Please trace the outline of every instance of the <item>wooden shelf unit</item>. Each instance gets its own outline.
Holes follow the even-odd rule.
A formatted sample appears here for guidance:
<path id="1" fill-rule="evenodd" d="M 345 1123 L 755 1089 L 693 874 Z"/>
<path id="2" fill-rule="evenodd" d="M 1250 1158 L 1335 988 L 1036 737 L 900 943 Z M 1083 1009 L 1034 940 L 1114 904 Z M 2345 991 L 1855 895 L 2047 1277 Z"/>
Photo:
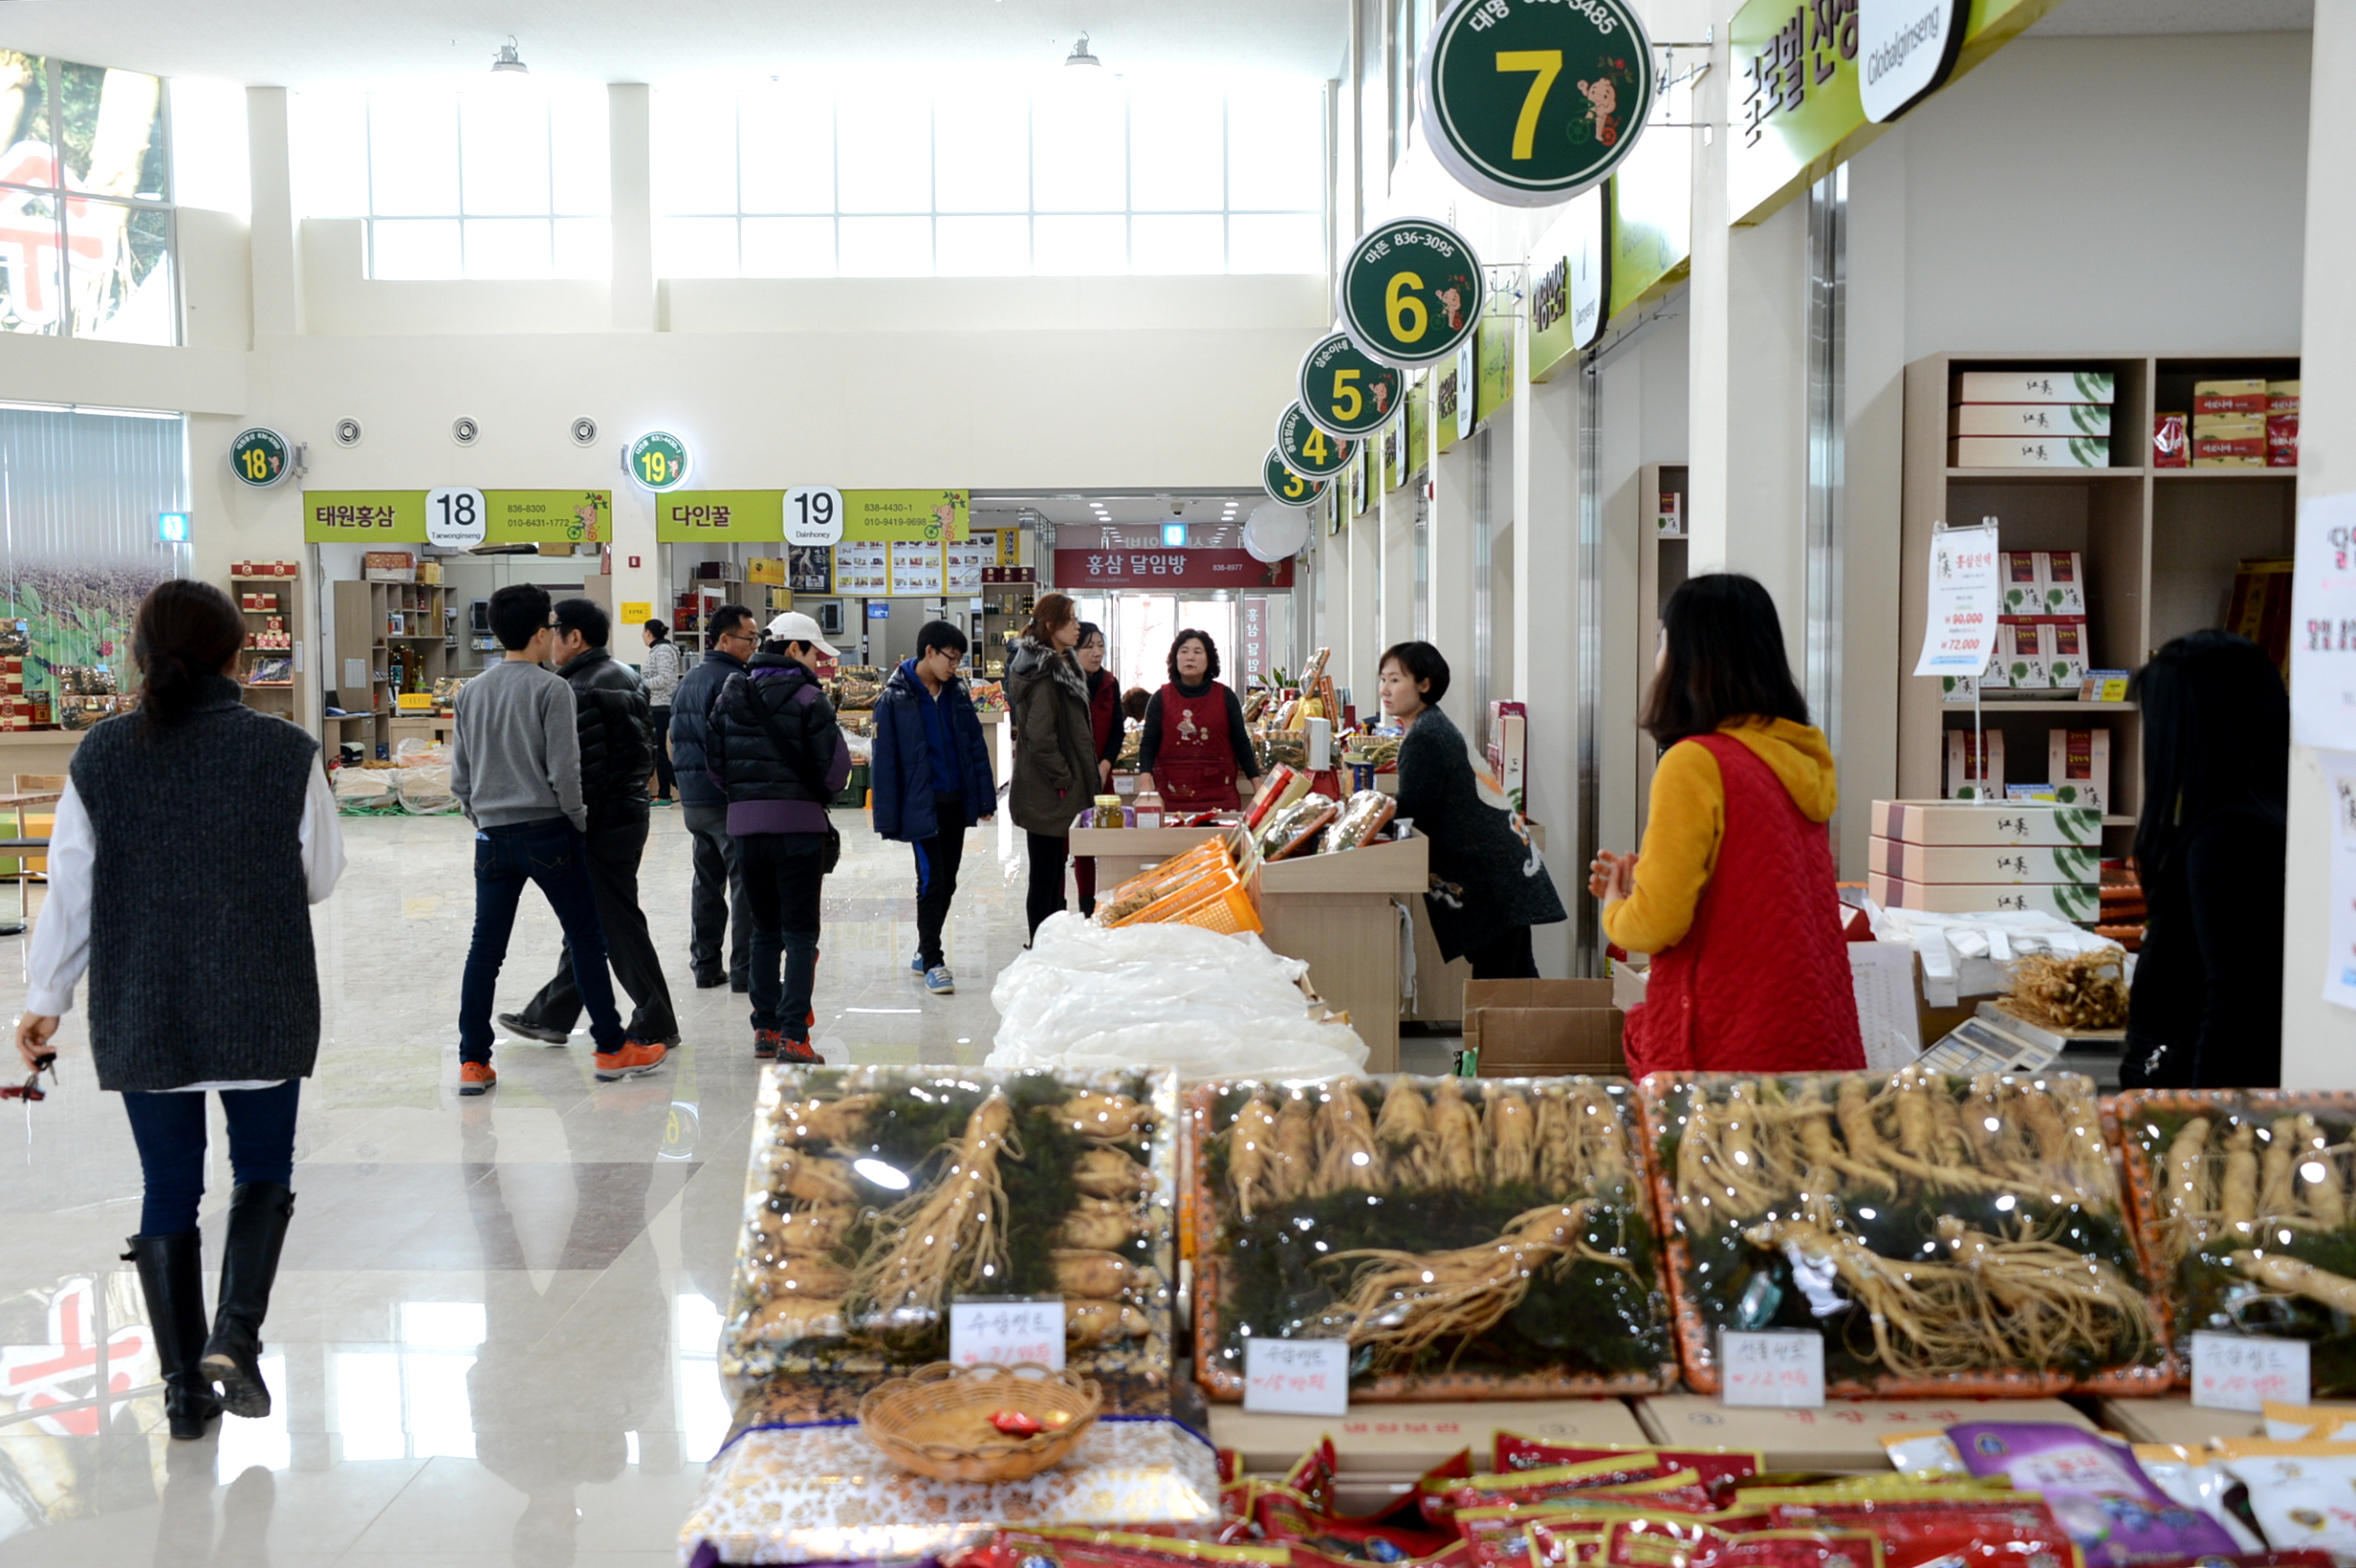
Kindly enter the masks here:
<path id="1" fill-rule="evenodd" d="M 2154 414 L 2190 410 L 2195 381 L 2240 378 L 2297 379 L 2301 365 L 2294 356 L 1937 355 L 1911 362 L 1905 375 L 1898 790 L 1911 799 L 1944 794 L 1945 730 L 1972 727 L 1973 706 L 1944 702 L 1937 679 L 1909 675 L 1929 613 L 1924 568 L 1935 524 L 1971 525 L 1993 515 L 2005 550 L 2075 550 L 2083 553 L 2091 667 L 2135 671 L 2161 644 L 2192 631 L 2221 626 L 2239 560 L 2292 555 L 2297 468 L 2155 468 L 2149 466 Z M 2115 376 L 2110 469 L 1958 468 L 1949 464 L 1949 409 L 1956 377 L 1967 370 L 2105 369 Z M 2103 727 L 2111 732 L 2111 802 L 2105 819 L 2105 854 L 2125 855 L 2141 803 L 2141 722 L 2134 704 L 1987 698 L 1979 706 L 1983 725 L 2005 733 L 2008 783 L 2043 781 L 2049 729 Z"/>
<path id="2" fill-rule="evenodd" d="M 228 593 L 240 607 L 240 619 L 249 636 L 264 632 L 270 619 L 278 619 L 292 641 L 300 639 L 300 575 L 231 575 Z M 236 677 L 246 706 L 300 724 L 294 680 L 256 683 L 251 678 L 258 662 L 273 659 L 294 660 L 294 648 L 259 648 L 248 646 L 239 655 Z M 276 607 L 266 610 L 243 608 L 246 593 L 275 593 Z"/>
<path id="3" fill-rule="evenodd" d="M 448 616 L 447 589 L 443 584 L 338 580 L 333 584 L 335 614 L 334 664 L 322 673 L 322 688 L 336 694 L 348 713 L 323 719 L 323 744 L 331 750 L 348 742 L 361 745 L 368 759 L 390 748 L 397 695 L 404 691 L 428 691 L 452 670 L 456 630 Z M 364 686 L 348 680 L 356 660 L 366 678 Z"/>
<path id="4" fill-rule="evenodd" d="M 1667 599 L 1689 577 L 1690 507 L 1688 503 L 1688 464 L 1643 464 L 1638 474 L 1637 560 L 1640 645 L 1635 651 L 1636 690 L 1633 699 L 1635 712 L 1641 713 L 1650 689 Z M 1650 783 L 1657 762 L 1657 750 L 1648 736 L 1640 734 L 1635 748 L 1637 767 L 1635 800 L 1638 842 L 1647 824 Z M 1663 495 L 1678 495 L 1684 532 L 1663 535 L 1657 525 Z"/>

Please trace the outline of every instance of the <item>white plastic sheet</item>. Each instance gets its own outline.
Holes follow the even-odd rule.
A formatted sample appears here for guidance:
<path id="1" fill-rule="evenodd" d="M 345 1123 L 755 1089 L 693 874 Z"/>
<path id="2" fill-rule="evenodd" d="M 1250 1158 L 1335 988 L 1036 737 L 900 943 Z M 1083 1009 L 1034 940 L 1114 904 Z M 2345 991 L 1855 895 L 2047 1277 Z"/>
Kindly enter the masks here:
<path id="1" fill-rule="evenodd" d="M 1230 1076 L 1318 1079 L 1363 1071 L 1368 1051 L 1355 1032 L 1342 1024 L 1312 1021 L 1298 983 L 1307 966 L 1274 953 L 1255 936 L 1231 937 L 1191 926 L 1157 925 L 1105 929 L 1064 912 L 1042 924 L 1030 949 L 999 973 L 992 997 L 1002 1021 L 985 1066 L 996 1069 L 1173 1068 L 1187 1079 Z"/>

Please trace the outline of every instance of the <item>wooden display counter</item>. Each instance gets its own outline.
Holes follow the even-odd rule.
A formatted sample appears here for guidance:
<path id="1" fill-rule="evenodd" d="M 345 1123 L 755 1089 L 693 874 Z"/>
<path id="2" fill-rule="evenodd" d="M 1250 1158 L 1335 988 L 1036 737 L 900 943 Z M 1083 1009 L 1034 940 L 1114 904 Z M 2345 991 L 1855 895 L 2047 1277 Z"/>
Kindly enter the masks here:
<path id="1" fill-rule="evenodd" d="M 83 731 L 57 730 L 0 730 L 0 783 L 16 774 L 59 775 L 67 773 Z"/>
<path id="2" fill-rule="evenodd" d="M 1233 825 L 1223 827 L 1167 827 L 1156 829 L 1115 829 L 1073 828 L 1069 838 L 1071 855 L 1092 857 L 1097 860 L 1100 896 L 1148 868 L 1193 849 L 1206 840 L 1234 832 Z"/>
<path id="3" fill-rule="evenodd" d="M 1309 963 L 1308 982 L 1329 1006 L 1348 1012 L 1352 1026 L 1368 1048 L 1368 1073 L 1395 1073 L 1398 1065 L 1402 938 L 1396 901 L 1419 901 L 1429 885 L 1429 840 L 1419 832 L 1403 840 L 1376 843 L 1335 855 L 1312 855 L 1261 865 L 1256 873 L 1266 944 L 1278 953 Z"/>
<path id="4" fill-rule="evenodd" d="M 2180 1445 L 2197 1448 L 2206 1447 L 2213 1438 L 2243 1438 L 2266 1436 L 2264 1418 L 2258 1413 L 2193 1406 L 2189 1393 L 2151 1399 L 2101 1400 L 2096 1406 L 2096 1414 L 2105 1426 L 2135 1442 Z"/>

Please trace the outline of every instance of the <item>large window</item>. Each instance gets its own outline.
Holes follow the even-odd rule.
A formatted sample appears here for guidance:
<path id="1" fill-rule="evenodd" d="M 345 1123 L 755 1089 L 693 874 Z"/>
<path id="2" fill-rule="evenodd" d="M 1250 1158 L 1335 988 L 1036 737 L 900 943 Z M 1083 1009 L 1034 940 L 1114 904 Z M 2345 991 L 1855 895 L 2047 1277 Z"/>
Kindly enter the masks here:
<path id="1" fill-rule="evenodd" d="M 178 311 L 172 269 L 173 222 L 163 81 L 157 76 L 0 51 L 0 330 L 169 345 L 178 341 Z"/>
<path id="2" fill-rule="evenodd" d="M 825 92 L 776 83 L 742 90 L 660 89 L 654 98 L 656 266 L 661 276 L 842 276 L 1270 272 L 1324 271 L 1323 209 L 1327 177 L 1322 83 L 1288 81 L 1229 87 L 1126 82 L 1085 72 L 1088 81 L 1052 79 L 1037 90 L 987 85 L 837 100 Z"/>
<path id="3" fill-rule="evenodd" d="M 491 75 L 459 90 L 445 84 L 363 92 L 300 93 L 295 104 L 298 207 L 306 215 L 367 217 L 369 276 L 382 279 L 535 279 L 606 276 L 610 262 L 606 96 L 598 85 Z"/>

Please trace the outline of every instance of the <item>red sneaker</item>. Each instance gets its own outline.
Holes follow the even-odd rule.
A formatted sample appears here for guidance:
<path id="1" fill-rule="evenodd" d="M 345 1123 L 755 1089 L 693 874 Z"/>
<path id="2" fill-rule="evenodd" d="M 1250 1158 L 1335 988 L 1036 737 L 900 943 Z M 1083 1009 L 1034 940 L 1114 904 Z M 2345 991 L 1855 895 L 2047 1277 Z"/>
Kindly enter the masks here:
<path id="1" fill-rule="evenodd" d="M 801 1064 L 816 1065 L 822 1064 L 823 1057 L 805 1040 L 798 1040 L 781 1035 L 775 1053 L 777 1059 Z"/>
<path id="2" fill-rule="evenodd" d="M 490 1062 L 462 1061 L 459 1073 L 458 1094 L 469 1097 L 483 1095 L 497 1083 L 496 1074 Z"/>
<path id="3" fill-rule="evenodd" d="M 782 1030 L 755 1028 L 754 1034 L 753 1056 L 758 1059 L 773 1059 L 778 1055 L 783 1036 Z"/>
<path id="4" fill-rule="evenodd" d="M 625 1037 L 620 1049 L 612 1053 L 600 1053 L 595 1056 L 596 1078 L 602 1083 L 647 1075 L 660 1069 L 667 1059 L 668 1048 L 659 1043 L 639 1041 Z"/>

